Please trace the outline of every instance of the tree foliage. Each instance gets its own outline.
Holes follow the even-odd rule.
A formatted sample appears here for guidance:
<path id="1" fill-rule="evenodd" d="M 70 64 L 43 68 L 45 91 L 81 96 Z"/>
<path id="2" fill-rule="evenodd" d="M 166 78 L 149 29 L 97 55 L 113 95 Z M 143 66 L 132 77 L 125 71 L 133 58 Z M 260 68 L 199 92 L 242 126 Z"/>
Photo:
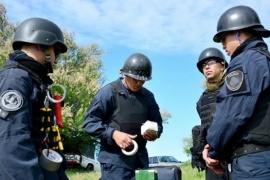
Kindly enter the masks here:
<path id="1" fill-rule="evenodd" d="M 6 15 L 6 10 L 4 6 L 0 3 L 0 67 L 2 67 L 4 63 L 8 57 L 7 58 L 8 53 L 12 51 L 12 47 L 11 43 L 13 38 L 13 35 L 15 31 L 15 27 L 12 23 L 8 22 L 8 19 Z"/>
<path id="2" fill-rule="evenodd" d="M 193 142 L 192 137 L 186 137 L 184 138 L 183 139 L 183 148 L 184 152 L 188 157 L 192 155 L 191 154 L 190 148 L 193 147 Z"/>
<path id="3" fill-rule="evenodd" d="M 96 43 L 89 46 L 80 46 L 75 43 L 75 34 L 64 31 L 64 35 L 66 44 L 68 48 L 67 53 L 61 55 L 60 62 L 54 72 L 51 76 L 55 83 L 64 85 L 67 90 L 67 95 L 65 99 L 65 105 L 62 110 L 63 117 L 64 123 L 64 128 L 61 132 L 63 136 L 63 140 L 67 151 L 71 151 L 76 152 L 83 149 L 96 142 L 96 140 L 83 132 L 81 126 L 83 122 L 85 114 L 90 102 L 100 87 L 101 87 L 105 80 L 102 76 L 102 64 L 101 57 L 105 52 L 99 49 L 99 47 Z"/>
<path id="4" fill-rule="evenodd" d="M 162 116 L 163 123 L 168 124 L 168 118 L 169 120 L 172 116 L 170 112 L 166 109 L 162 109 L 161 114 L 161 118 Z"/>

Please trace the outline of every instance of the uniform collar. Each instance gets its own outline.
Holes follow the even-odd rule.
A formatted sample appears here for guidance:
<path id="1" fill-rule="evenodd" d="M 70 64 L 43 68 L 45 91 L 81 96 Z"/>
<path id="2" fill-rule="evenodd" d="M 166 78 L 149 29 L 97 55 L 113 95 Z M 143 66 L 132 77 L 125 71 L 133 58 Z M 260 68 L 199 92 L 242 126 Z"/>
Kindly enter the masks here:
<path id="1" fill-rule="evenodd" d="M 234 52 L 231 57 L 231 60 L 235 57 L 242 53 L 243 51 L 256 47 L 263 47 L 267 49 L 268 48 L 266 44 L 263 40 L 262 38 L 259 38 L 255 36 L 253 36 L 249 38 L 245 41 L 239 46 L 238 46 Z"/>

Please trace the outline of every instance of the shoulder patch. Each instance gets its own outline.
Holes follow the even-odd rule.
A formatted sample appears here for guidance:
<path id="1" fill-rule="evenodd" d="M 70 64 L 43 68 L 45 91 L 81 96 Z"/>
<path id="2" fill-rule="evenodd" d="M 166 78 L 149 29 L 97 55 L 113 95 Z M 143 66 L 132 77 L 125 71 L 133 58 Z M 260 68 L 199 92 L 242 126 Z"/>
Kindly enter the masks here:
<path id="1" fill-rule="evenodd" d="M 243 72 L 239 70 L 237 70 L 230 72 L 225 78 L 225 83 L 227 87 L 230 91 L 235 91 L 239 90 L 241 86 L 243 83 L 244 76 Z"/>
<path id="2" fill-rule="evenodd" d="M 21 95 L 18 91 L 14 90 L 8 90 L 4 92 L 3 92 L 1 96 L 0 97 L 0 105 L 3 110 L 8 111 L 15 111 L 21 108 L 23 104 L 23 99 Z"/>

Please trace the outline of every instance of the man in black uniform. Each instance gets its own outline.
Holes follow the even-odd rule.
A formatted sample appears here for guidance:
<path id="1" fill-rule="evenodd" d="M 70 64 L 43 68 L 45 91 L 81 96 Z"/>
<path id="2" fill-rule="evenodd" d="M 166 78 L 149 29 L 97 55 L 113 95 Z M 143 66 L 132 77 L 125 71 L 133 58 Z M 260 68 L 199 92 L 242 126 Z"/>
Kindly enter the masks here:
<path id="1" fill-rule="evenodd" d="M 58 26 L 52 22 L 48 20 L 40 18 L 31 18 L 22 22 L 16 29 L 13 45 L 14 52 L 9 55 L 9 59 L 0 71 L 0 164 L 0 179 L 33 180 L 63 180 L 68 179 L 62 166 L 56 171 L 49 171 L 41 167 L 39 163 L 39 157 L 43 149 L 49 149 L 53 148 L 59 152 L 60 148 L 58 142 L 54 141 L 57 135 L 53 130 L 54 125 L 53 104 L 48 101 L 47 87 L 54 83 L 47 74 L 53 72 L 52 66 L 56 63 L 58 55 L 67 51 L 62 32 Z"/>
<path id="2" fill-rule="evenodd" d="M 135 169 L 145 169 L 149 166 L 148 153 L 146 147 L 147 141 L 153 141 L 160 137 L 163 130 L 162 121 L 158 105 L 155 100 L 153 93 L 143 87 L 144 83 L 152 78 L 152 66 L 148 57 L 140 53 L 134 53 L 128 57 L 121 71 L 124 76 L 100 89 L 93 99 L 87 111 L 83 126 L 83 130 L 90 135 L 100 139 L 101 146 L 98 159 L 100 161 L 101 165 L 102 180 L 135 180 Z M 141 127 L 147 120 L 152 121 L 157 123 L 157 133 L 146 132 L 141 135 Z M 130 148 L 133 145 L 132 140 L 138 143 L 138 150 L 136 153 L 129 156 L 125 155 L 121 150 Z"/>
<path id="3" fill-rule="evenodd" d="M 219 92 L 221 87 L 224 83 L 224 72 L 228 65 L 222 52 L 216 48 L 211 47 L 202 51 L 199 58 L 197 65 L 198 70 L 204 75 L 206 79 L 204 85 L 206 89 L 201 96 L 197 104 L 197 110 L 199 115 L 201 119 L 201 125 L 195 126 L 192 130 L 193 136 L 193 140 L 192 157 L 192 168 L 197 167 L 199 171 L 202 170 L 206 170 L 206 177 L 205 175 L 206 180 L 223 180 L 230 179 L 229 172 L 227 166 L 224 166 L 225 173 L 221 175 L 214 173 L 211 169 L 206 167 L 205 163 L 202 157 L 202 153 L 203 149 L 206 144 L 206 139 L 207 131 L 211 124 L 212 123 L 213 115 L 215 111 L 216 97 Z"/>
<path id="4" fill-rule="evenodd" d="M 260 21 L 259 17 L 253 9 L 247 6 L 236 6 L 227 10 L 221 15 L 217 24 L 217 32 L 212 39 L 216 42 L 221 42 L 223 48 L 231 58 L 230 63 L 226 71 L 225 82 L 217 98 L 216 110 L 212 124 L 207 133 L 207 144 L 203 152 L 203 156 L 208 167 L 212 168 L 216 173 L 222 173 L 221 163 L 225 160 L 230 160 L 232 169 L 231 173 L 232 179 L 269 180 L 270 174 L 270 113 L 270 57 L 266 44 L 262 39 L 270 36 L 270 31 L 264 28 Z"/>

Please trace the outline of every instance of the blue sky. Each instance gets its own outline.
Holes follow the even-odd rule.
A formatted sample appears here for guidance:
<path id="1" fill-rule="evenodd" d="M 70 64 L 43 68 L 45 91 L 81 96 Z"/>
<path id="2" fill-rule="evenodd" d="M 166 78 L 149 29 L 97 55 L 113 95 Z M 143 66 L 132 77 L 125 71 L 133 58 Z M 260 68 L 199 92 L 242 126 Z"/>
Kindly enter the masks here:
<path id="1" fill-rule="evenodd" d="M 104 71 L 104 75 L 107 79 L 106 83 L 114 80 L 120 77 L 118 73 L 124 62 L 129 55 L 136 52 L 140 52 L 146 55 L 151 59 L 153 68 L 153 79 L 145 83 L 145 86 L 155 94 L 155 97 L 161 109 L 166 109 L 173 115 L 168 124 L 164 124 L 164 131 L 161 138 L 154 142 L 148 143 L 149 156 L 160 155 L 171 155 L 182 161 L 190 159 L 183 152 L 183 137 L 191 137 L 191 130 L 193 126 L 200 123 L 195 104 L 203 91 L 202 85 L 204 78 L 197 69 L 196 65 L 200 52 L 206 48 L 211 47 L 216 47 L 222 50 L 221 44 L 214 43 L 212 40 L 213 36 L 216 32 L 217 21 L 222 13 L 229 8 L 236 5 L 247 5 L 256 10 L 264 27 L 270 30 L 270 23 L 269 19 L 270 15 L 270 0 L 199 0 L 195 1 L 189 0 L 99 0 L 51 0 L 47 1 L 41 0 L 29 0 L 25 1 L 17 0 L 1 0 L 1 2 L 6 7 L 8 20 L 13 23 L 21 22 L 26 19 L 32 17 L 40 17 L 49 19 L 68 31 L 76 33 L 76 42 L 81 45 L 89 45 L 96 42 L 106 53 L 103 57 Z M 267 44 L 270 45 L 270 41 L 266 39 Z"/>

